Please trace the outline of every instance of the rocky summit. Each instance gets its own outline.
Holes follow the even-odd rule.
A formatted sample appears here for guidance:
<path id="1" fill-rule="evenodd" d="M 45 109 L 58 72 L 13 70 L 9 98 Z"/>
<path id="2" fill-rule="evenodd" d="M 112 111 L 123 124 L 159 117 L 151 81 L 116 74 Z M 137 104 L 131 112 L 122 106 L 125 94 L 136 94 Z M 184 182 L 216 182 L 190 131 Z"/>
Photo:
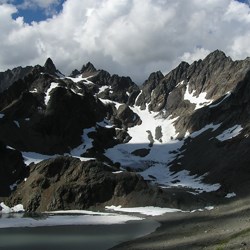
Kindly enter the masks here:
<path id="1" fill-rule="evenodd" d="M 185 208 L 198 207 L 249 195 L 250 181 L 250 58 L 235 62 L 221 51 L 216 50 L 203 59 L 190 64 L 184 62 L 165 75 L 159 71 L 151 73 L 146 81 L 140 86 L 134 83 L 130 77 L 111 75 L 103 69 L 97 69 L 90 62 L 75 70 L 68 76 L 63 75 L 56 67 L 50 57 L 43 65 L 20 67 L 0 73 L 0 153 L 1 157 L 0 172 L 0 197 L 11 206 L 21 202 L 28 211 L 47 211 L 61 209 L 71 209 L 102 208 L 107 205 L 141 206 L 152 205 Z"/>

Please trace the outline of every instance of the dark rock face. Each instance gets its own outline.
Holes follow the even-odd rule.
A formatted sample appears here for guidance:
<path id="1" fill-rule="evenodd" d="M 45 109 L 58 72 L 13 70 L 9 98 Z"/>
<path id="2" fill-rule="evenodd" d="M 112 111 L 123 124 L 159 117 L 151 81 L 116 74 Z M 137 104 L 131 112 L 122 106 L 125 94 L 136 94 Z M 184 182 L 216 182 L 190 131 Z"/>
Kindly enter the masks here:
<path id="1" fill-rule="evenodd" d="M 174 89 L 177 84 L 186 78 L 186 71 L 189 66 L 189 64 L 184 62 L 182 62 L 179 66 L 164 77 L 163 76 L 161 72 L 157 72 L 150 75 L 149 79 L 145 82 L 143 86 L 142 91 L 136 102 L 136 105 L 141 106 L 142 110 L 146 108 L 146 104 L 149 104 L 149 110 L 157 112 L 165 108 L 168 97 L 170 93 Z"/>
<path id="2" fill-rule="evenodd" d="M 30 175 L 26 182 L 22 182 L 18 187 L 18 192 L 14 192 L 8 200 L 8 204 L 16 204 L 20 202 L 23 204 L 27 211 L 51 211 L 61 209 L 85 209 L 98 204 L 110 204 L 119 202 L 125 204 L 134 204 L 133 196 L 140 197 L 138 204 L 144 200 L 148 200 L 147 204 L 153 204 L 158 202 L 162 202 L 163 195 L 159 193 L 158 197 L 151 197 L 155 191 L 139 176 L 134 173 L 125 172 L 115 174 L 116 169 L 110 167 L 99 162 L 94 161 L 82 162 L 78 159 L 67 157 L 59 157 L 57 158 L 44 161 L 36 165 L 31 166 Z"/>
<path id="3" fill-rule="evenodd" d="M 79 89 L 75 87 L 71 89 L 71 80 L 70 83 L 55 79 L 52 75 L 42 74 L 38 71 L 31 74 L 24 79 L 16 82 L 6 91 L 0 94 L 0 111 L 5 115 L 4 119 L 0 119 L 0 137 L 3 142 L 17 149 L 24 151 L 32 151 L 49 154 L 68 152 L 69 149 L 81 144 L 81 137 L 83 129 L 95 125 L 97 121 L 103 120 L 107 113 L 106 108 L 103 104 L 83 88 Z M 50 91 L 52 92 L 46 94 L 53 81 L 59 85 Z M 45 99 L 45 95 L 49 95 L 49 100 L 46 106 Z M 73 89 L 76 88 L 79 94 Z M 19 124 L 17 126 L 14 121 Z"/>
<path id="4" fill-rule="evenodd" d="M 26 177 L 28 172 L 28 168 L 25 167 L 22 156 L 19 151 L 9 148 L 7 148 L 1 141 L 0 143 L 0 156 L 1 160 L 0 169 L 0 197 L 2 197 L 10 195 L 11 191 L 11 190 L 10 186 L 22 180 Z"/>
<path id="5" fill-rule="evenodd" d="M 63 76 L 63 75 L 56 67 L 53 62 L 51 58 L 48 58 L 45 63 L 44 66 L 44 73 L 45 73 L 56 76 Z"/>
<path id="6" fill-rule="evenodd" d="M 182 152 L 183 157 L 173 162 L 172 167 L 173 172 L 184 168 L 192 172 L 190 174 L 198 174 L 199 176 L 206 175 L 204 181 L 208 183 L 220 183 L 221 187 L 219 191 L 221 196 L 224 197 L 228 193 L 235 192 L 239 195 L 247 195 L 250 184 L 249 177 L 250 171 L 248 167 L 250 162 L 250 158 L 249 154 L 250 148 L 250 143 L 249 138 L 244 137 L 244 132 L 232 139 L 227 141 L 220 141 L 215 138 L 224 130 L 219 129 L 215 131 L 208 130 L 197 137 L 186 141 L 186 144 L 182 147 L 183 154 Z M 249 127 L 247 132 L 249 132 Z"/>
<path id="7" fill-rule="evenodd" d="M 128 127 L 132 127 L 141 123 L 140 117 L 129 108 L 130 107 L 124 104 L 125 105 L 120 105 L 117 111 L 117 118 L 122 122 L 123 126 Z"/>
<path id="8" fill-rule="evenodd" d="M 49 57 L 45 62 L 44 67 L 42 67 L 38 65 L 33 67 L 33 66 L 22 67 L 18 67 L 11 70 L 8 70 L 4 72 L 0 72 L 0 93 L 7 89 L 14 83 L 17 81 L 23 80 L 26 81 L 30 76 L 30 74 L 45 73 L 50 74 L 54 76 L 58 76 L 61 75 L 62 77 L 62 73 L 58 70 L 56 68 L 53 62 Z"/>
<path id="9" fill-rule="evenodd" d="M 16 81 L 20 79 L 22 79 L 32 71 L 33 67 L 32 66 L 28 66 L 24 68 L 20 67 L 15 68 L 11 70 L 8 70 L 4 72 L 0 72 L 0 92 L 2 92 L 8 88 Z"/>

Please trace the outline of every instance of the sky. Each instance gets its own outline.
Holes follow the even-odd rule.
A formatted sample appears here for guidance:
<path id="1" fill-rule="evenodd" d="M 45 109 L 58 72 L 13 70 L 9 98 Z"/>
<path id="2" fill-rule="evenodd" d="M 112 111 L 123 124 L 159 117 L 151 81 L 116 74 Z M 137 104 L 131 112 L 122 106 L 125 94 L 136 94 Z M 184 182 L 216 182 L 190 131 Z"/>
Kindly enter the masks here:
<path id="1" fill-rule="evenodd" d="M 81 69 L 82 65 L 90 61 L 99 69 L 105 69 L 112 74 L 129 75 L 137 83 L 142 83 L 154 71 L 160 70 L 165 74 L 175 67 L 183 60 L 191 63 L 195 60 L 202 59 L 211 52 L 217 49 L 223 50 L 226 54 L 236 61 L 250 56 L 250 0 L 244 0 L 148 0 L 4 0 L 0 0 L 0 72 L 20 65 L 21 66 L 34 65 L 38 64 L 43 65 L 47 58 L 51 57 L 58 69 L 67 76 L 74 69 Z"/>

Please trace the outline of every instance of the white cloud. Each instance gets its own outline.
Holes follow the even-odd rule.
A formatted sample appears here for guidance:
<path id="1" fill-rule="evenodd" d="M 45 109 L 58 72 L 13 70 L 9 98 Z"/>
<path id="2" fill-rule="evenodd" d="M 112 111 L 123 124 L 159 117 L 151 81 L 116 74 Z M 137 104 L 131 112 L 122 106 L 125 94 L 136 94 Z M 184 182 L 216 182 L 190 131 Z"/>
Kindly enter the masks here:
<path id="1" fill-rule="evenodd" d="M 0 5 L 0 24 L 5 24 L 1 29 L 0 37 L 2 42 L 0 53 L 0 70 L 20 65 L 35 64 L 42 64 L 48 56 L 52 57 L 60 70 L 67 73 L 76 68 L 80 68 L 82 64 L 91 61 L 99 68 L 103 68 L 111 72 L 126 75 L 131 75 L 133 79 L 140 82 L 144 80 L 150 72 L 161 69 L 165 73 L 182 60 L 191 61 L 204 57 L 210 52 L 219 48 L 235 59 L 240 59 L 250 55 L 249 43 L 250 33 L 249 25 L 250 19 L 250 10 L 248 5 L 232 0 L 188 0 L 119 0 L 66 0 L 63 6 L 63 10 L 57 15 L 40 23 L 24 24 L 21 18 L 13 20 L 11 16 L 17 9 L 10 5 L 4 4 Z M 57 4 L 58 0 L 26 0 L 27 4 L 35 4 L 42 8 Z"/>

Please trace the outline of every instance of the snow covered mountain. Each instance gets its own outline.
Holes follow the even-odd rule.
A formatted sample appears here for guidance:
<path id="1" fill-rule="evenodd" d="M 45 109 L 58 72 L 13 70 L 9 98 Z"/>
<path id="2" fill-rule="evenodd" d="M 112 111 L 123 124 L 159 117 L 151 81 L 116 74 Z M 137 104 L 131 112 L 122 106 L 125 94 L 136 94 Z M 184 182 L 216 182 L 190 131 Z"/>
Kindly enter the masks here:
<path id="1" fill-rule="evenodd" d="M 5 90 L 0 93 L 0 153 L 2 161 L 0 169 L 0 196 L 6 196 L 11 203 L 21 202 L 29 210 L 47 210 L 73 208 L 86 208 L 103 204 L 112 204 L 169 205 L 182 207 L 192 201 L 209 203 L 216 200 L 237 195 L 246 195 L 249 184 L 250 142 L 249 138 L 250 112 L 250 58 L 240 61 L 233 61 L 221 51 L 215 51 L 202 60 L 197 61 L 190 65 L 184 62 L 165 76 L 159 71 L 152 73 L 142 86 L 137 86 L 130 78 L 111 75 L 103 70 L 98 70 L 89 62 L 79 70 L 74 70 L 68 78 L 57 70 L 51 59 L 47 60 L 44 66 L 29 67 L 29 70 L 17 75 L 12 70 L 13 78 L 6 84 L 8 76 L 1 78 L 0 87 Z"/>

